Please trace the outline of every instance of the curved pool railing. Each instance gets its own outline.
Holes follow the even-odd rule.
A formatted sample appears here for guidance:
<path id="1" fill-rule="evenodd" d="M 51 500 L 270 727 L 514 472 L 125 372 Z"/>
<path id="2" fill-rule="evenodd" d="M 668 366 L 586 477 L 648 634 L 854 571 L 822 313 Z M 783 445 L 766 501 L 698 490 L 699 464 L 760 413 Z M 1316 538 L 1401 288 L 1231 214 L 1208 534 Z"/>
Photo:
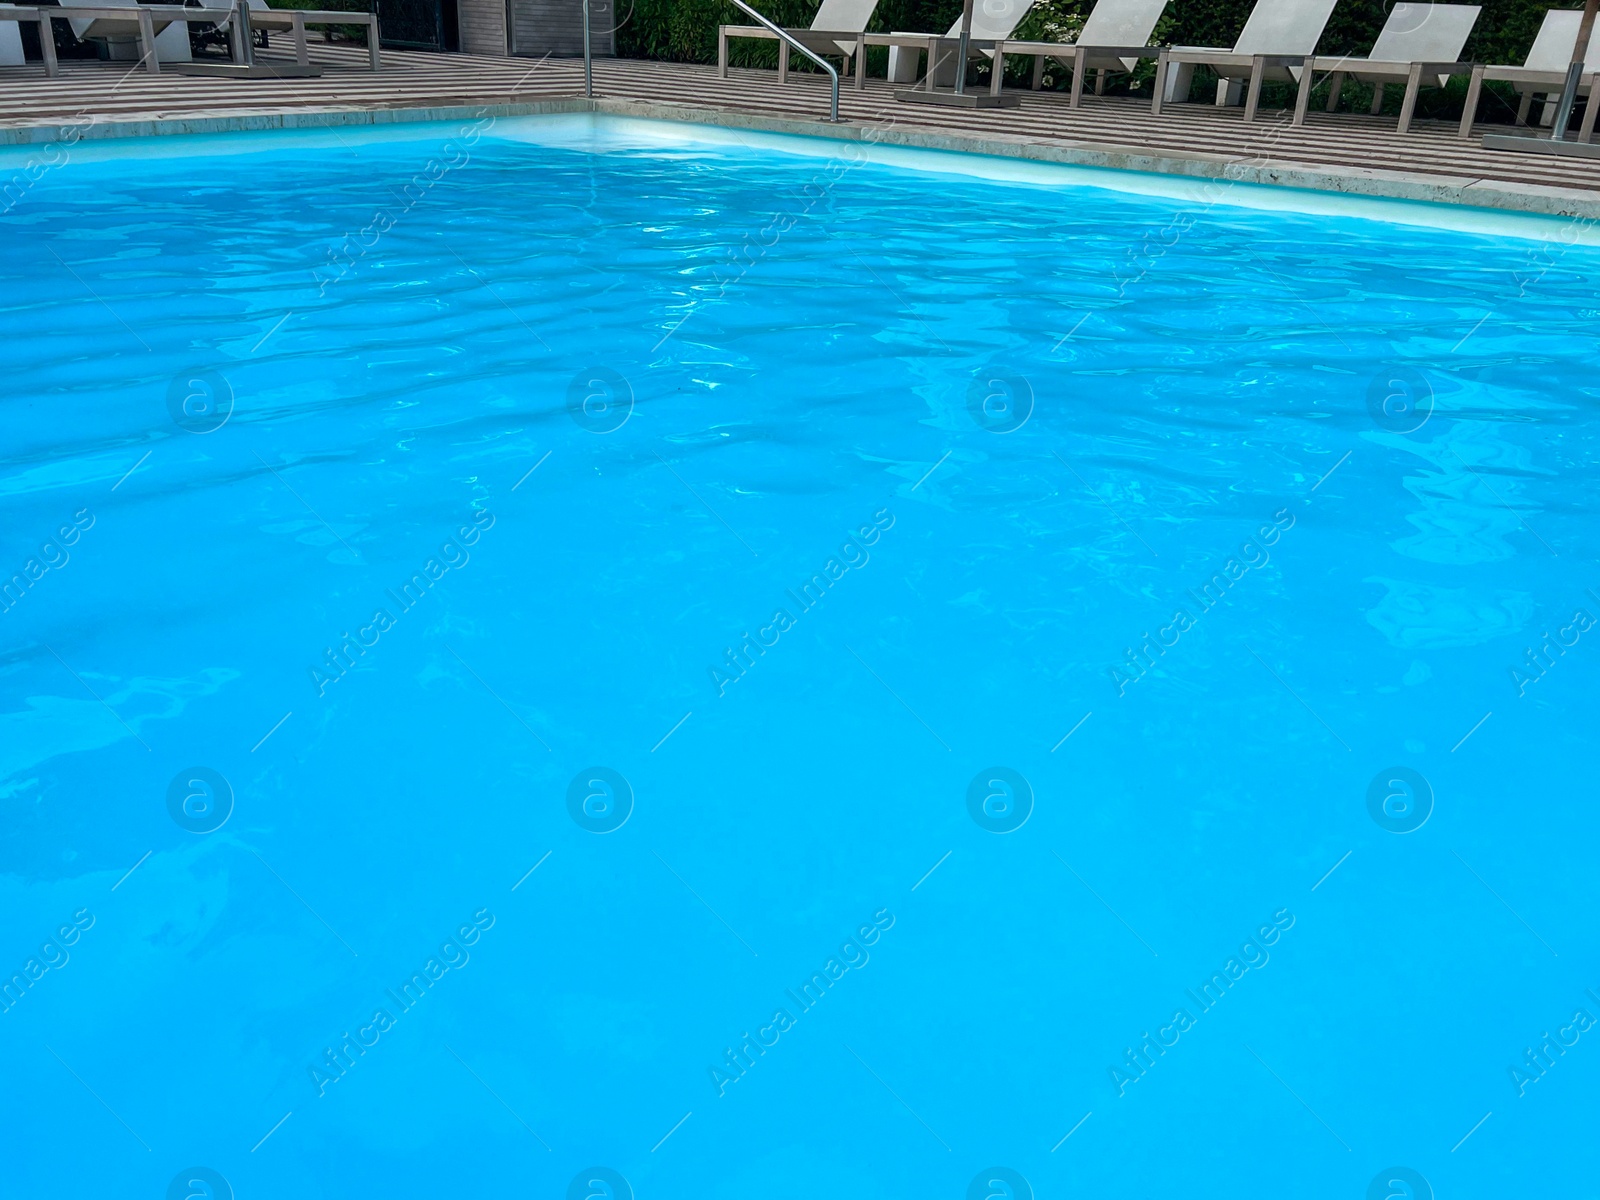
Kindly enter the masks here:
<path id="1" fill-rule="evenodd" d="M 828 72 L 831 79 L 831 112 L 827 120 L 833 123 L 839 123 L 839 94 L 840 84 L 838 71 L 822 57 L 783 29 L 768 19 L 743 0 L 730 0 L 734 5 L 752 17 L 781 41 L 801 52 Z"/>

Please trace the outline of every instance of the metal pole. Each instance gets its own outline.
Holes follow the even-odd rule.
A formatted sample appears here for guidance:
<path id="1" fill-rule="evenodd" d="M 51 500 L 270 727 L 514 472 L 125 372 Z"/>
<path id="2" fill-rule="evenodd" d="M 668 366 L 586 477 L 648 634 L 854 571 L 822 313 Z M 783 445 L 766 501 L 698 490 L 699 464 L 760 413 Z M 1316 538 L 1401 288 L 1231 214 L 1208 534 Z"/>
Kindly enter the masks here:
<path id="1" fill-rule="evenodd" d="M 959 44 L 954 87 L 957 96 L 965 93 L 965 77 L 968 61 L 969 46 L 974 0 L 965 0 Z"/>
<path id="2" fill-rule="evenodd" d="M 243 48 L 243 62 L 248 67 L 254 65 L 253 44 L 253 33 L 249 13 L 249 5 L 248 0 L 238 0 L 237 11 L 238 15 L 237 20 L 238 37 Z"/>
<path id="3" fill-rule="evenodd" d="M 582 0 L 583 21 L 585 92 L 586 97 L 593 97 L 592 57 L 591 44 L 590 0 Z"/>
<path id="4" fill-rule="evenodd" d="M 1600 0 L 1587 0 L 1580 23 L 1571 61 L 1557 108 L 1552 135 L 1553 140 L 1565 140 L 1585 64 L 1584 60 L 1595 23 L 1597 10 L 1600 6 Z M 1600 101 L 1600 97 L 1591 94 L 1587 102 L 1592 105 Z"/>

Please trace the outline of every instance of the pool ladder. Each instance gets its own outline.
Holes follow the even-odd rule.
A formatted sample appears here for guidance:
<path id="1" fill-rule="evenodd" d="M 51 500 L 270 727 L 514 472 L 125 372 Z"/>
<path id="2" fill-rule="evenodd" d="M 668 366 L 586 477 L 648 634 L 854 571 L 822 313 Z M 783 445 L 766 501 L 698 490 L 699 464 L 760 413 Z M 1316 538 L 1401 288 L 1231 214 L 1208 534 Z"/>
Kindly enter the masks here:
<path id="1" fill-rule="evenodd" d="M 770 31 L 782 42 L 800 52 L 823 68 L 831 78 L 831 108 L 828 122 L 839 123 L 839 99 L 840 83 L 838 71 L 828 62 L 785 30 L 768 19 L 743 0 L 730 0 L 734 5 L 752 17 L 761 25 Z M 780 50 L 782 54 L 788 51 Z"/>
<path id="2" fill-rule="evenodd" d="M 752 17 L 782 42 L 800 52 L 823 68 L 831 78 L 831 104 L 829 122 L 839 123 L 839 98 L 840 84 L 838 71 L 822 57 L 742 0 L 730 0 L 734 5 Z M 593 85 L 590 8 L 590 0 L 583 0 L 582 7 L 584 52 L 585 96 L 590 98 L 594 96 Z"/>

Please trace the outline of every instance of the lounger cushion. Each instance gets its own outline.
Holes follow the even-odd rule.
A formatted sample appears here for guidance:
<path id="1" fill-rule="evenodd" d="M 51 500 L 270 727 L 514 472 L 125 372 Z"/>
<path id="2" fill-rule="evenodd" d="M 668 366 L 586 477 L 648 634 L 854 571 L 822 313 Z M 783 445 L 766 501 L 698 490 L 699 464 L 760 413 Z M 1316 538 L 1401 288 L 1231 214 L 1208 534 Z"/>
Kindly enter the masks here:
<path id="1" fill-rule="evenodd" d="M 878 0 L 824 0 L 810 26 L 812 30 L 831 32 L 860 32 L 864 31 L 874 12 Z"/>
<path id="2" fill-rule="evenodd" d="M 1457 62 L 1467 39 L 1481 12 L 1481 7 L 1473 5 L 1415 3 L 1408 1 L 1395 4 L 1368 57 L 1370 61 L 1407 63 L 1416 62 Z"/>
<path id="3" fill-rule="evenodd" d="M 25 61 L 18 23 L 13 21 L 2 21 L 0 25 L 0 66 L 16 66 L 23 65 Z"/>
<path id="4" fill-rule="evenodd" d="M 1252 12 L 1233 49 L 1235 54 L 1258 55 L 1309 55 L 1314 53 L 1337 0 L 1259 0 Z"/>
<path id="5" fill-rule="evenodd" d="M 1099 0 L 1085 22 L 1077 38 L 1077 43 L 1086 46 L 1137 46 L 1147 44 L 1169 0 Z"/>
<path id="6" fill-rule="evenodd" d="M 1032 0 L 974 0 L 971 34 L 972 38 L 993 40 L 1009 38 L 1032 5 Z M 960 37 L 963 18 L 958 17 L 946 35 L 952 37 Z"/>
<path id="7" fill-rule="evenodd" d="M 1570 63 L 1582 16 L 1581 10 L 1552 10 L 1546 12 L 1544 20 L 1524 65 L 1528 69 L 1565 72 Z M 1596 21 L 1585 56 L 1585 61 L 1591 69 L 1600 65 L 1600 21 Z"/>

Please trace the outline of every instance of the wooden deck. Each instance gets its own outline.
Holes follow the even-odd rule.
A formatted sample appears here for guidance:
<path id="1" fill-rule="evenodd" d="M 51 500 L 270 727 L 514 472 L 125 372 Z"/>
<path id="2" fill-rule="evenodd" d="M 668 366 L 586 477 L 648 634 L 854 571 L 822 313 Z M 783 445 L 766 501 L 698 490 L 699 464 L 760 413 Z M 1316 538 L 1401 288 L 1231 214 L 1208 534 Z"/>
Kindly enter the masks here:
<path id="1" fill-rule="evenodd" d="M 1244 123 L 1241 110 L 1198 104 L 1170 107 L 1160 118 L 1151 115 L 1147 101 L 1086 97 L 1080 110 L 1069 109 L 1064 94 L 1022 92 L 1021 108 L 973 111 L 897 103 L 885 81 L 871 79 L 861 92 L 847 82 L 841 92 L 847 134 L 893 141 L 1197 175 L 1216 175 L 1404 197 L 1442 199 L 1600 217 L 1600 161 L 1492 151 L 1456 137 L 1454 123 L 1418 122 L 1407 136 L 1397 134 L 1392 118 L 1313 113 L 1305 127 L 1292 128 L 1286 111 L 1263 110 L 1254 124 Z M 231 80 L 129 70 L 126 65 L 64 62 L 62 76 L 49 80 L 38 66 L 0 68 L 0 140 L 40 140 L 48 127 L 88 125 L 90 136 L 148 131 L 153 121 L 182 130 L 284 115 L 294 123 L 321 120 L 311 114 L 381 110 L 431 110 L 483 106 L 504 110 L 562 100 L 582 108 L 582 62 L 568 59 L 529 60 L 386 51 L 382 72 L 369 72 L 360 46 L 312 44 L 312 57 L 327 69 L 321 78 L 298 80 Z M 828 103 L 824 78 L 794 73 L 781 88 L 772 71 L 737 70 L 723 80 L 709 67 L 604 58 L 594 64 L 601 109 L 826 133 L 839 129 L 820 122 Z"/>

